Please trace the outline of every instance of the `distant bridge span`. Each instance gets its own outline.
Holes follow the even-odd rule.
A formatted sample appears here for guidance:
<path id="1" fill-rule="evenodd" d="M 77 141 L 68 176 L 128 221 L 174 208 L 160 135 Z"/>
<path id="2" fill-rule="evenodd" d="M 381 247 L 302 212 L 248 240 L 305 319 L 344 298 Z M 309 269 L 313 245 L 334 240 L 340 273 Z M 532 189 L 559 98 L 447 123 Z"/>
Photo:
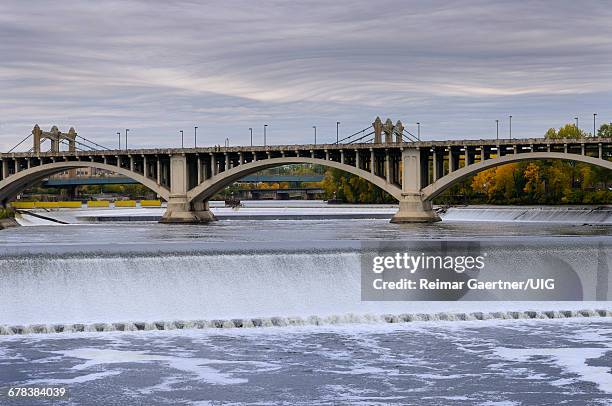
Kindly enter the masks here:
<path id="1" fill-rule="evenodd" d="M 342 170 L 360 177 L 377 186 L 398 200 L 400 208 L 393 218 L 392 222 L 428 222 L 440 220 L 432 209 L 432 200 L 445 190 L 477 172 L 503 164 L 526 160 L 559 159 L 583 162 L 612 170 L 612 138 L 588 138 L 577 140 L 524 139 L 427 141 L 411 140 L 407 142 L 401 136 L 391 137 L 394 130 L 392 124 L 384 141 L 377 130 L 372 143 L 284 145 L 265 146 L 168 149 L 146 149 L 81 151 L 75 150 L 42 152 L 38 150 L 0 154 L 0 204 L 5 205 L 24 189 L 55 173 L 79 167 L 92 167 L 112 171 L 144 185 L 168 202 L 163 222 L 205 222 L 215 219 L 208 207 L 208 201 L 214 194 L 233 182 L 263 169 L 292 164 L 317 164 Z"/>

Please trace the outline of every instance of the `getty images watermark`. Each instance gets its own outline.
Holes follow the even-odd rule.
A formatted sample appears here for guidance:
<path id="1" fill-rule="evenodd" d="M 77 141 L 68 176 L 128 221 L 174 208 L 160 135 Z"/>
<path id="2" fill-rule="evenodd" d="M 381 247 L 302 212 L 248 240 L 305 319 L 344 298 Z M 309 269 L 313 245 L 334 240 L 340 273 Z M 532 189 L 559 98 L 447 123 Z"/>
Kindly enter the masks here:
<path id="1" fill-rule="evenodd" d="M 598 255 L 590 255 L 592 271 L 576 272 L 577 265 L 584 268 L 587 259 L 573 264 L 564 257 L 564 251 L 543 249 L 536 251 L 527 246 L 516 245 L 512 247 L 491 243 L 485 247 L 479 242 L 448 241 L 444 242 L 421 241 L 402 243 L 364 243 L 361 262 L 362 301 L 396 300 L 417 300 L 438 301 L 463 300 L 607 300 L 609 267 L 606 259 L 611 247 L 595 247 Z M 593 247 L 572 247 L 571 250 L 593 250 Z M 567 251 L 567 258 L 574 258 L 576 253 Z"/>

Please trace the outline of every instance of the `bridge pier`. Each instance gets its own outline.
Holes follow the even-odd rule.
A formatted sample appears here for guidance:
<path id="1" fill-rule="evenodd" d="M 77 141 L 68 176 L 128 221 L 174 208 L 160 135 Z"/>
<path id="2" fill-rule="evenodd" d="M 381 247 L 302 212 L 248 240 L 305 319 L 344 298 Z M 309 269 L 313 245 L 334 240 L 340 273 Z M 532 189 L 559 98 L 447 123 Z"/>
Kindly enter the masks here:
<path id="1" fill-rule="evenodd" d="M 402 197 L 399 202 L 399 211 L 391 218 L 391 223 L 430 223 L 440 221 L 442 220 L 433 209 L 431 201 L 425 201 L 423 198 L 421 193 L 402 193 Z"/>
<path id="2" fill-rule="evenodd" d="M 399 201 L 399 211 L 391 218 L 391 223 L 428 223 L 440 221 L 440 217 L 433 211 L 431 200 L 425 200 L 421 189 L 426 182 L 428 162 L 424 157 L 419 147 L 412 149 L 407 148 L 402 150 L 402 192 Z"/>
<path id="3" fill-rule="evenodd" d="M 206 201 L 190 203 L 185 196 L 171 196 L 169 202 L 168 200 L 167 208 L 160 222 L 161 223 L 174 223 L 187 224 L 206 223 L 217 220 L 214 215 L 210 210 L 208 202 Z"/>
<path id="4" fill-rule="evenodd" d="M 211 212 L 207 201 L 196 201 L 190 202 L 187 196 L 189 175 L 186 156 L 183 154 L 176 154 L 170 156 L 170 174 L 171 178 L 170 187 L 170 194 L 166 211 L 159 223 L 180 223 L 184 224 L 201 223 L 206 223 L 215 220 L 215 216 Z"/>

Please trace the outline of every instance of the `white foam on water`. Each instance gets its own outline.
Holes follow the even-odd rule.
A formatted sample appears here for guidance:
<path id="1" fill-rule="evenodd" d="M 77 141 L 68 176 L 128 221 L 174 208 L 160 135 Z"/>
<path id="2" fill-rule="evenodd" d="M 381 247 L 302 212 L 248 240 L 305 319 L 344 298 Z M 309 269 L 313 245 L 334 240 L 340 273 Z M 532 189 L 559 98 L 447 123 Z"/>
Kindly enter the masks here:
<path id="1" fill-rule="evenodd" d="M 195 379 L 218 385 L 229 385 L 247 383 L 246 379 L 233 377 L 229 374 L 221 372 L 209 365 L 229 363 L 235 363 L 229 361 L 173 356 L 156 355 L 138 351 L 129 351 L 109 349 L 87 348 L 81 348 L 70 350 L 53 352 L 64 357 L 86 360 L 70 369 L 74 371 L 81 371 L 95 369 L 98 365 L 107 367 L 115 365 L 117 369 L 96 373 L 88 374 L 62 380 L 48 380 L 42 379 L 28 382 L 28 384 L 49 383 L 63 383 L 67 384 L 72 383 L 84 382 L 122 373 L 122 369 L 119 364 L 132 363 L 158 363 L 166 365 L 170 368 L 187 373 Z M 257 368 L 275 368 L 274 364 L 261 362 L 240 361 L 238 362 L 254 364 Z"/>
<path id="2" fill-rule="evenodd" d="M 602 348 L 581 348 L 577 347 L 565 348 L 514 348 L 498 347 L 494 349 L 494 354 L 500 358 L 511 361 L 529 363 L 533 357 L 546 357 L 569 373 L 578 375 L 580 380 L 591 382 L 595 383 L 599 389 L 607 393 L 612 393 L 612 377 L 609 366 L 592 366 L 587 364 L 587 360 L 599 358 L 608 352 L 612 351 L 612 347 Z M 564 379 L 552 382 L 559 386 L 563 386 L 569 383 L 574 383 L 574 380 L 568 379 Z M 543 361 L 539 360 L 536 362 L 540 363 Z"/>
<path id="3" fill-rule="evenodd" d="M 29 385 L 37 385 L 41 384 L 54 385 L 67 385 L 83 383 L 97 380 L 106 378 L 112 376 L 119 375 L 122 371 L 105 371 L 103 372 L 98 372 L 81 375 L 71 378 L 60 379 L 54 378 L 29 380 L 26 384 Z"/>

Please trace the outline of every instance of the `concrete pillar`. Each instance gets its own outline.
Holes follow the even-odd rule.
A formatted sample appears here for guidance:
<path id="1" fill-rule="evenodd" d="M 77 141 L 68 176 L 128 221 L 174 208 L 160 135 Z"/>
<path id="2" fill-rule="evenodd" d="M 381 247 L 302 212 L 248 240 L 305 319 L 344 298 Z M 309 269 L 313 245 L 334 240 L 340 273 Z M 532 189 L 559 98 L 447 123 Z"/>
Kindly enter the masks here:
<path id="1" fill-rule="evenodd" d="M 210 153 L 211 161 L 211 170 L 212 176 L 216 176 L 217 174 L 217 166 L 216 159 L 214 153 Z"/>
<path id="2" fill-rule="evenodd" d="M 325 150 L 325 160 L 329 161 L 330 159 L 330 154 L 328 150 Z"/>
<path id="3" fill-rule="evenodd" d="M 486 160 L 486 148 L 484 145 L 480 147 L 480 162 L 482 162 Z"/>
<path id="4" fill-rule="evenodd" d="M 422 188 L 422 176 L 423 170 L 421 166 L 428 162 L 422 162 L 420 150 L 415 148 L 407 148 L 402 151 L 402 165 L 403 169 L 402 180 L 402 194 L 399 203 L 399 210 L 390 221 L 393 223 L 402 223 L 433 222 L 440 221 L 439 216 L 433 211 L 431 202 L 423 199 Z"/>
<path id="5" fill-rule="evenodd" d="M 551 151 L 551 147 L 550 144 L 548 144 L 546 145 L 547 149 L 547 152 L 550 152 Z"/>
<path id="6" fill-rule="evenodd" d="M 2 179 L 6 179 L 9 175 L 9 167 L 8 165 L 9 163 L 7 159 L 3 159 L 2 162 L 1 170 L 2 172 Z"/>
<path id="7" fill-rule="evenodd" d="M 315 154 L 314 150 L 310 150 L 311 156 L 311 158 L 315 159 L 313 158 L 315 158 Z"/>
<path id="8" fill-rule="evenodd" d="M 360 157 L 359 150 L 355 150 L 355 166 L 357 169 L 361 169 L 360 164 Z"/>
<path id="9" fill-rule="evenodd" d="M 375 154 L 373 149 L 370 149 L 370 171 L 372 175 L 375 175 L 375 166 L 376 168 L 375 161 Z"/>
<path id="10" fill-rule="evenodd" d="M 585 153 L 585 144 L 583 143 L 581 143 L 581 155 L 583 155 L 584 157 Z"/>
<path id="11" fill-rule="evenodd" d="M 256 162 L 257 160 L 257 156 L 256 152 L 253 151 L 252 153 L 253 157 L 253 162 Z"/>
<path id="12" fill-rule="evenodd" d="M 146 155 L 143 154 L 142 156 L 143 162 L 143 176 L 146 178 L 148 178 L 148 172 L 149 174 L 148 167 L 147 159 Z"/>
<path id="13" fill-rule="evenodd" d="M 225 171 L 228 171 L 230 168 L 229 156 L 227 152 L 225 152 L 224 155 L 225 167 Z"/>
<path id="14" fill-rule="evenodd" d="M 120 156 L 117 155 L 116 157 L 117 159 L 117 167 L 121 167 L 121 161 Z"/>
<path id="15" fill-rule="evenodd" d="M 432 158 L 433 162 L 432 164 L 433 168 L 433 180 L 434 182 L 438 180 L 440 176 L 439 172 L 438 171 L 438 155 L 436 150 L 434 146 L 432 149 L 433 150 L 433 154 Z"/>
<path id="16" fill-rule="evenodd" d="M 603 150 L 602 143 L 599 143 L 598 146 L 598 155 L 599 159 L 603 159 Z"/>
<path id="17" fill-rule="evenodd" d="M 156 165 L 156 179 L 157 185 L 160 185 L 161 183 L 161 160 L 159 156 L 157 156 Z"/>
<path id="18" fill-rule="evenodd" d="M 241 150 L 239 153 L 239 165 L 243 165 L 244 164 L 244 160 L 243 153 Z M 282 155 L 284 156 L 284 151 Z"/>
<path id="19" fill-rule="evenodd" d="M 340 163 L 344 164 L 345 163 L 344 158 L 345 158 L 344 155 L 344 151 L 342 150 L 340 150 Z"/>
<path id="20" fill-rule="evenodd" d="M 449 146 L 448 157 L 448 163 L 449 173 L 451 173 L 454 171 L 455 163 L 455 158 L 453 154 L 453 151 L 451 146 Z"/>
<path id="21" fill-rule="evenodd" d="M 14 172 L 16 175 L 19 171 L 20 166 L 17 158 L 15 158 L 14 161 Z"/>
<path id="22" fill-rule="evenodd" d="M 108 164 L 107 160 L 107 156 L 105 156 L 107 155 L 103 156 L 103 162 L 104 164 Z"/>
<path id="23" fill-rule="evenodd" d="M 515 143 L 513 146 L 513 154 L 517 155 L 516 154 L 518 153 L 517 149 L 517 145 Z"/>
<path id="24" fill-rule="evenodd" d="M 27 169 L 30 169 L 31 167 L 31 159 L 29 158 L 26 159 L 27 163 Z"/>
<path id="25" fill-rule="evenodd" d="M 130 171 L 134 171 L 135 161 L 133 156 L 131 155 L 129 155 L 130 165 Z"/>
<path id="26" fill-rule="evenodd" d="M 475 159 L 475 152 L 474 150 L 474 154 L 470 154 L 470 151 L 468 145 L 464 146 L 465 154 L 465 165 L 468 166 L 473 164 Z"/>
<path id="27" fill-rule="evenodd" d="M 160 222 L 163 223 L 198 223 L 207 222 L 215 220 L 214 216 L 210 211 L 207 202 L 190 202 L 187 198 L 188 184 L 188 169 L 186 156 L 181 154 L 177 154 L 170 157 L 170 195 L 166 210 Z"/>
<path id="28" fill-rule="evenodd" d="M 387 183 L 390 183 L 391 182 L 390 163 L 390 159 L 389 155 L 388 150 L 385 150 L 385 159 L 384 163 L 385 167 L 385 176 Z"/>
<path id="29" fill-rule="evenodd" d="M 568 149 L 568 145 L 566 144 L 564 144 L 564 153 L 566 153 L 567 155 Z"/>
<path id="30" fill-rule="evenodd" d="M 198 153 L 197 158 L 197 176 L 198 182 L 197 180 L 198 185 L 202 183 L 202 164 L 200 155 Z"/>

